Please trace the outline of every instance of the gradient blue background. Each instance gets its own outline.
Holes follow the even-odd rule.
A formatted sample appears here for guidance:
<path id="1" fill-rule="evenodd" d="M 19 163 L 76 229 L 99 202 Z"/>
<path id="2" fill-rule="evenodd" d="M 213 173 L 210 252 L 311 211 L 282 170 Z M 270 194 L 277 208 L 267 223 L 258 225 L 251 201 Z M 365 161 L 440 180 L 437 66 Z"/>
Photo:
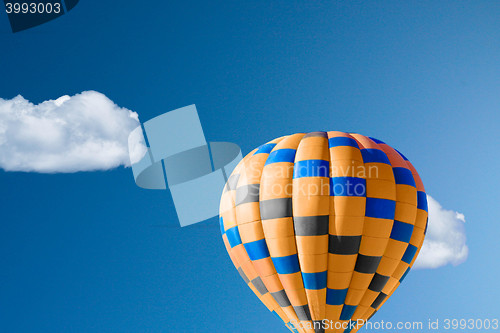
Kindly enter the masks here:
<path id="1" fill-rule="evenodd" d="M 244 152 L 278 136 L 301 131 L 326 130 L 354 131 L 382 139 L 407 155 L 418 169 L 429 193 L 444 206 L 466 214 L 470 258 L 461 266 L 413 272 L 373 320 L 425 321 L 429 318 L 499 318 L 498 261 L 500 224 L 498 185 L 500 104 L 500 1 L 386 1 L 382 2 L 258 1 L 235 2 L 213 1 L 82 1 L 71 12 L 58 19 L 28 31 L 11 34 L 5 12 L 0 13 L 0 98 L 11 98 L 19 94 L 35 103 L 86 90 L 98 90 L 120 105 L 138 112 L 142 122 L 171 109 L 195 103 L 209 141 L 231 141 L 240 144 Z M 180 230 L 168 191 L 147 191 L 135 187 L 130 169 L 121 168 L 106 172 L 49 175 L 0 172 L 0 332 L 287 332 L 242 282 L 223 249 L 216 220 Z"/>

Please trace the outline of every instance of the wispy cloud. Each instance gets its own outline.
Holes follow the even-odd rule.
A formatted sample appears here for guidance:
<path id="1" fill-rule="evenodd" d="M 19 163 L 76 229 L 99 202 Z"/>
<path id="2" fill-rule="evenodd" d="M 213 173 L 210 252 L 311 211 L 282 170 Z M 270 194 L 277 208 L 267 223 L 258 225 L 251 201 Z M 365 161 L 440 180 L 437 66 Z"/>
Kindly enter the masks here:
<path id="1" fill-rule="evenodd" d="M 437 268 L 448 264 L 457 265 L 462 263 L 467 259 L 468 253 L 468 248 L 466 244 L 465 221 L 465 216 L 458 212 L 451 210 L 444 209 L 435 199 L 428 195 L 428 201 L 429 217 L 427 234 L 423 246 L 414 266 L 416 268 Z"/>
<path id="2" fill-rule="evenodd" d="M 128 149 L 128 134 L 139 125 L 138 114 L 129 110 L 118 106 L 103 94 L 93 91 L 86 91 L 73 96 L 63 96 L 55 100 L 49 100 L 36 105 L 20 96 L 7 100 L 0 98 L 0 168 L 9 171 L 19 171 L 49 173 L 66 173 L 82 171 L 105 170 L 114 168 L 122 165 L 126 166 L 130 165 Z"/>

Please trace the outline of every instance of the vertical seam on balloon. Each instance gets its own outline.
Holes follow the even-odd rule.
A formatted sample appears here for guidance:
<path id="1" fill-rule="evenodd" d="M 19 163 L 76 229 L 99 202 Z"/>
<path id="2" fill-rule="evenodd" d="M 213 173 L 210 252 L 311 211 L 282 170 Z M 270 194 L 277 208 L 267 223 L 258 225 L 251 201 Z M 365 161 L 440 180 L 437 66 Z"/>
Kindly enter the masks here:
<path id="1" fill-rule="evenodd" d="M 309 302 L 306 291 L 304 281 L 302 274 L 302 269 L 301 264 L 299 258 L 299 248 L 297 242 L 297 236 L 295 230 L 295 224 L 293 204 L 293 200 L 294 186 L 293 182 L 295 171 L 295 165 L 297 157 L 302 141 L 307 134 L 307 132 L 300 140 L 295 149 L 296 151 L 294 158 L 291 182 L 292 186 L 292 212 L 291 216 L 293 227 L 295 245 L 296 249 L 297 259 L 299 267 L 300 280 L 302 283 L 302 287 L 305 298 L 307 303 L 306 305 L 309 311 L 309 315 L 311 318 L 310 320 L 303 320 L 306 322 L 310 322 L 312 323 L 311 311 L 310 310 L 309 306 Z"/>
<path id="2" fill-rule="evenodd" d="M 284 288 L 281 278 L 280 274 L 276 273 L 279 280 L 282 285 L 284 291 L 288 298 L 291 296 L 287 293 L 287 289 Z M 301 321 L 297 314 L 296 310 L 295 309 L 292 304 L 291 308 L 291 312 L 295 313 L 295 318 L 297 318 L 297 320 Z M 272 150 L 270 154 L 275 151 L 282 149 L 279 145 L 278 143 Z M 283 142 L 288 138 L 292 139 L 290 138 L 294 136 L 293 134 L 292 136 L 288 136 L 283 138 Z M 291 183 L 293 187 L 293 173 L 292 171 L 292 173 Z M 264 172 L 264 170 L 265 166 L 264 168 L 263 166 L 263 171 L 261 176 L 261 180 Z M 299 327 L 299 331 L 304 331 L 303 329 Z M 303 135 L 301 134 L 303 133 L 299 133 L 295 135 Z M 293 222 L 293 212 L 291 217 Z M 296 150 L 298 146 L 298 143 L 295 149 Z M 293 235 L 294 239 L 295 239 L 295 234 Z M 271 252 L 271 257 L 273 257 L 272 254 Z M 275 270 L 277 271 L 276 268 L 275 266 Z M 292 192 L 293 190 L 293 188 L 292 187 Z M 274 262 L 273 265 L 274 267 Z"/>
<path id="3" fill-rule="evenodd" d="M 375 276 L 375 273 L 368 273 L 373 274 L 367 287 L 359 301 L 356 305 L 350 305 L 356 307 L 353 312 L 349 320 L 356 319 L 354 316 L 360 305 L 362 299 L 364 295 L 368 289 L 371 282 Z M 365 230 L 366 216 L 367 218 L 366 211 L 366 205 L 365 207 L 365 220 L 363 226 L 363 230 L 362 232 L 360 246 L 363 242 L 363 237 L 369 237 L 365 235 Z M 369 149 L 364 146 L 361 142 L 354 137 L 354 138 L 358 143 L 360 150 L 365 149 Z M 352 282 L 352 278 L 353 280 L 356 270 L 355 269 L 351 278 L 351 283 L 349 284 L 348 295 L 351 290 Z M 368 203 L 368 180 L 366 183 L 366 204 Z M 368 138 L 368 137 L 358 134 L 356 135 L 361 136 L 365 139 L 372 142 L 374 141 Z M 358 257 L 356 260 L 356 267 L 360 258 L 360 254 L 358 250 Z M 380 259 L 377 264 L 376 272 L 380 264 Z M 382 151 L 381 151 L 385 158 L 387 158 L 386 154 Z M 363 156 L 363 163 L 365 163 L 365 159 Z M 365 174 L 366 172 L 366 163 L 365 166 Z M 377 146 L 378 147 L 378 143 L 375 143 Z M 364 174 L 367 176 L 369 175 Z M 394 224 L 394 218 L 393 221 Z M 386 246 L 387 249 L 387 243 Z M 382 258 L 382 256 L 379 257 Z M 385 248 L 384 251 L 385 253 Z"/>
<path id="4" fill-rule="evenodd" d="M 330 140 L 337 138 L 344 138 L 344 136 L 333 134 L 330 138 L 330 134 L 328 134 L 329 145 L 328 146 L 328 152 L 330 164 L 329 177 L 331 181 L 334 177 L 333 172 L 333 161 L 332 157 L 333 153 L 331 150 L 334 146 L 330 147 Z M 330 194 L 333 199 L 329 199 L 329 218 L 333 220 L 333 226 L 336 226 L 337 213 L 335 210 L 333 215 L 330 214 L 330 205 L 332 200 L 335 207 L 336 196 L 334 191 L 330 190 Z M 334 238 L 330 236 L 333 235 L 334 230 L 330 229 L 332 225 L 329 223 L 329 240 L 328 239 L 329 244 L 328 259 L 327 267 L 328 275 L 336 273 L 329 270 L 334 268 L 330 266 L 330 241 Z M 341 306 L 340 311 L 337 316 L 333 317 L 334 318 L 326 316 L 328 320 L 340 321 L 340 315 L 343 308 L 343 305 L 345 301 L 345 296 L 340 296 L 343 297 L 342 304 L 332 305 L 333 306 Z M 328 280 L 327 278 L 327 294 L 329 290 L 340 290 L 338 289 L 328 289 Z M 347 138 L 352 139 L 350 135 L 346 133 L 343 133 Z M 347 293 L 347 289 L 345 289 L 346 293 Z M 356 146 L 352 148 L 357 148 Z M 350 284 L 350 280 L 349 282 L 348 286 Z M 340 146 L 341 147 L 344 145 Z"/>
<path id="5" fill-rule="evenodd" d="M 298 317 L 293 306 L 289 305 L 290 309 L 288 309 L 291 315 L 294 315 L 294 318 L 291 318 L 287 315 L 289 322 L 289 323 L 293 320 L 297 319 L 298 321 Z M 276 144 L 268 155 L 269 158 L 270 153 L 274 150 L 279 143 L 280 142 L 287 138 L 289 136 L 284 136 L 274 140 Z M 278 280 L 284 293 L 285 293 L 286 296 L 286 292 L 284 288 L 277 272 L 276 268 L 273 262 L 273 266 L 276 277 Z M 267 157 L 266 160 L 263 165 L 261 171 L 259 182 L 259 184 L 261 184 L 263 175 L 264 173 L 264 167 L 267 161 Z M 266 246 L 268 246 L 263 226 L 263 223 L 262 227 L 264 235 L 264 239 L 266 243 Z M 299 330 L 300 332 L 304 332 L 303 331 L 300 327 Z M 270 254 L 269 258 L 272 258 L 271 252 Z M 277 301 L 273 295 L 271 294 L 272 297 Z M 261 224 L 262 222 L 262 216 L 261 214 Z M 282 310 L 286 313 L 282 307 Z M 293 332 L 288 326 L 287 327 Z M 260 204 L 260 199 L 259 202 Z"/>
<path id="6" fill-rule="evenodd" d="M 397 193 L 398 189 L 396 181 L 394 181 L 395 187 L 395 194 L 396 198 L 395 202 L 396 206 L 399 201 L 398 202 L 398 198 Z M 354 318 L 357 319 L 363 319 L 365 318 L 367 313 L 369 312 L 371 307 L 370 307 L 366 310 L 365 310 L 359 318 Z M 382 259 L 384 258 L 389 244 L 390 239 L 390 235 L 389 238 L 382 255 Z M 361 304 L 367 294 L 369 287 L 364 291 L 363 295 L 360 300 L 360 304 Z M 387 155 L 383 149 L 382 144 L 382 143 L 375 142 L 376 146 Z M 395 269 L 389 276 L 389 279 L 393 276 L 392 275 L 397 268 L 397 265 Z M 395 218 L 393 220 L 393 225 L 391 229 L 391 233 L 394 228 Z M 374 275 L 370 282 L 370 286 L 373 281 L 376 275 Z M 380 292 L 376 292 L 378 293 L 377 297 L 379 297 L 382 293 L 382 289 Z M 393 173 L 395 167 L 390 163 Z M 374 274 L 377 274 L 379 268 L 378 266 Z M 389 146 L 385 144 L 389 149 L 394 149 Z M 388 281 L 383 285 L 385 286 L 389 280 Z M 386 298 L 390 297 L 389 296 L 388 294 Z"/>
<path id="7" fill-rule="evenodd" d="M 268 286 L 265 285 L 265 283 L 257 270 L 254 265 L 252 258 L 250 258 L 250 264 L 255 272 L 256 275 L 260 278 L 268 292 L 263 295 L 269 294 L 269 295 L 273 301 L 274 311 L 277 315 L 277 310 L 281 310 L 282 315 L 289 321 L 285 321 L 285 324 L 290 323 L 291 319 L 279 304 L 275 298 L 269 290 Z M 265 144 L 274 143 L 278 143 L 286 137 L 282 137 Z M 257 155 L 249 154 L 249 158 L 244 162 L 250 162 Z M 265 153 L 267 154 L 266 161 L 263 161 L 263 164 L 259 172 L 262 172 L 265 163 L 269 157 L 269 153 Z M 263 239 L 269 253 L 267 241 L 264 234 L 264 239 Z M 255 223 L 260 221 L 262 229 L 262 217 L 259 221 L 249 222 L 251 223 Z M 260 185 L 261 181 L 262 177 L 262 173 L 261 173 L 258 184 Z M 236 188 L 238 189 L 239 179 Z M 260 186 L 259 187 L 259 198 L 260 196 Z M 238 220 L 237 213 L 236 214 L 236 219 Z M 245 165 L 242 166 L 245 168 Z M 238 222 L 237 220 L 237 224 L 239 225 Z M 271 257 L 269 254 L 269 258 Z M 260 209 L 259 212 L 260 214 Z M 241 238 L 241 233 L 240 236 Z"/>
<path id="8" fill-rule="evenodd" d="M 315 290 L 306 288 L 306 284 L 301 267 L 301 274 L 302 280 L 311 317 L 311 320 L 314 324 L 314 321 L 321 321 L 325 318 L 314 319 L 315 316 L 320 315 L 313 312 L 310 305 L 312 304 L 311 300 L 309 296 L 308 290 Z M 301 161 L 297 161 L 297 157 L 302 145 L 302 149 L 308 149 L 303 145 L 307 145 L 306 141 L 302 141 L 307 137 L 314 137 L 314 135 L 309 136 L 311 133 L 306 134 L 300 142 L 297 148 L 297 153 L 294 162 L 294 170 L 293 174 L 295 175 L 295 167 L 300 164 Z M 329 153 L 329 149 L 327 133 L 325 132 L 313 132 L 316 134 L 323 133 L 322 137 L 326 137 L 327 142 L 325 147 L 328 158 L 328 168 L 330 160 Z M 326 312 L 326 285 L 325 288 L 318 289 L 316 290 L 320 290 L 325 289 L 325 298 L 324 302 L 319 303 L 324 303 L 324 307 L 323 312 L 327 313 Z M 297 242 L 297 234 L 295 238 L 297 250 L 297 254 L 300 255 L 300 249 Z M 292 218 L 294 222 L 294 230 L 297 230 L 295 224 L 296 223 L 295 214 L 293 214 Z M 328 266 L 326 269 L 326 278 L 328 273 Z M 328 264 L 328 251 L 327 253 L 326 259 Z M 301 261 L 299 256 L 299 266 L 301 266 Z M 320 190 L 319 196 L 323 195 L 322 194 L 322 190 Z M 328 187 L 328 203 L 329 201 L 329 189 Z M 318 177 L 322 176 L 318 171 Z M 330 179 L 328 178 L 329 170 L 326 178 Z M 322 272 L 314 272 L 317 273 L 324 273 Z M 327 239 L 327 246 L 328 244 L 328 237 Z M 322 166 L 318 166 L 319 169 Z M 326 184 L 329 186 L 329 182 Z M 319 216 L 318 214 L 313 216 Z M 313 176 L 315 175 L 313 172 Z M 292 181 L 293 184 L 293 178 Z"/>
<path id="9" fill-rule="evenodd" d="M 328 286 L 329 264 L 329 260 L 330 238 L 330 229 L 332 216 L 330 215 L 332 202 L 330 195 L 332 189 L 330 188 L 331 184 L 330 179 L 331 181 L 332 160 L 330 152 L 329 137 L 328 132 L 326 132 L 326 136 L 327 140 L 326 148 L 328 161 L 328 215 L 328 234 L 327 245 L 326 266 L 327 278 L 325 291 L 324 314 L 324 318 L 320 321 L 322 322 L 327 319 L 327 300 Z M 335 219 L 335 215 L 334 213 L 333 219 Z"/>
<path id="10" fill-rule="evenodd" d="M 347 290 L 346 297 L 347 299 L 347 293 L 348 293 L 351 286 L 354 275 L 356 264 L 358 260 L 359 256 L 359 251 L 363 235 L 363 231 L 365 226 L 366 212 L 366 207 L 367 189 L 368 185 L 366 181 L 366 170 L 365 163 L 364 159 L 362 155 L 362 150 L 364 147 L 360 141 L 355 138 L 352 134 L 353 133 L 346 133 L 348 137 L 356 141 L 360 153 L 362 157 L 363 162 L 363 167 L 365 171 L 365 178 L 364 176 L 365 182 L 365 211 L 363 219 L 363 226 L 361 230 L 361 237 L 358 249 L 356 256 L 355 265 L 353 269 Z M 339 316 L 339 322 L 345 307 L 345 300 L 344 298 L 344 303 L 342 304 L 342 308 Z"/>

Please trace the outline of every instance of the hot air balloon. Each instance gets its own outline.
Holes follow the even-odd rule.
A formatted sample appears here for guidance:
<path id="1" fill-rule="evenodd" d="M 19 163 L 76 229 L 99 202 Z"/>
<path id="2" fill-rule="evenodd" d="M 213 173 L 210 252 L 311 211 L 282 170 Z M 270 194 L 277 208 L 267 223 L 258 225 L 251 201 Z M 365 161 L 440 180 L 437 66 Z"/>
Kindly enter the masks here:
<path id="1" fill-rule="evenodd" d="M 304 333 L 333 332 L 357 332 L 364 322 L 373 316 L 398 287 L 411 269 L 424 240 L 427 224 L 427 198 L 421 179 L 413 166 L 403 154 L 379 140 L 358 134 L 331 131 L 325 132 L 300 133 L 278 138 L 253 150 L 236 167 L 225 185 L 220 204 L 220 222 L 223 241 L 234 265 L 245 282 L 268 309 L 281 319 L 290 331 Z"/>

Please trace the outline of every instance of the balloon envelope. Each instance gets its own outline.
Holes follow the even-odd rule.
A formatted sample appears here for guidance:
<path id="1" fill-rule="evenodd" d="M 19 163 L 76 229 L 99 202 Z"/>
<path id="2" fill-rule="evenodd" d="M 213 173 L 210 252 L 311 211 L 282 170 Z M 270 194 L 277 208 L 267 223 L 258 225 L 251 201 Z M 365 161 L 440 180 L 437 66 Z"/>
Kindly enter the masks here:
<path id="1" fill-rule="evenodd" d="M 242 160 L 230 176 L 222 194 L 220 206 L 220 224 L 224 243 L 232 261 L 242 278 L 267 308 L 280 318 L 291 331 L 305 333 L 328 332 L 354 332 L 379 309 L 398 287 L 408 273 L 416 258 L 424 240 L 427 223 L 427 199 L 421 179 L 408 159 L 392 147 L 379 140 L 361 135 L 333 131 L 325 132 L 300 133 L 278 138 L 255 149 Z"/>

